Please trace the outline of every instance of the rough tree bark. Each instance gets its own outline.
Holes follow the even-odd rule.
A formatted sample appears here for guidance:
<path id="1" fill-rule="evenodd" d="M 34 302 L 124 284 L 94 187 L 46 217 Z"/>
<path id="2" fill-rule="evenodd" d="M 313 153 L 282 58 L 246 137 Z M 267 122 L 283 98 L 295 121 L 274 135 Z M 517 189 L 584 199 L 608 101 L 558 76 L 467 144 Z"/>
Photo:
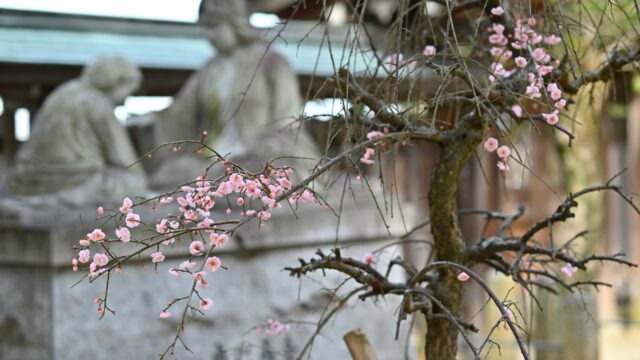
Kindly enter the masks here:
<path id="1" fill-rule="evenodd" d="M 467 264 L 467 247 L 462 236 L 458 221 L 456 198 L 459 177 L 462 169 L 477 147 L 481 143 L 486 122 L 481 116 L 460 119 L 450 134 L 447 142 L 443 145 L 441 154 L 432 173 L 429 201 L 431 228 L 438 260 L 449 261 L 465 265 Z M 445 317 L 435 317 L 427 321 L 427 328 L 425 353 L 428 360 L 456 360 L 457 348 L 457 342 L 459 331 L 455 324 Z M 457 280 L 455 271 L 443 268 L 439 270 L 439 280 L 434 286 L 434 294 L 455 316 L 459 316 L 459 311 L 464 291 L 463 283 Z M 434 308 L 434 314 L 442 310 Z"/>

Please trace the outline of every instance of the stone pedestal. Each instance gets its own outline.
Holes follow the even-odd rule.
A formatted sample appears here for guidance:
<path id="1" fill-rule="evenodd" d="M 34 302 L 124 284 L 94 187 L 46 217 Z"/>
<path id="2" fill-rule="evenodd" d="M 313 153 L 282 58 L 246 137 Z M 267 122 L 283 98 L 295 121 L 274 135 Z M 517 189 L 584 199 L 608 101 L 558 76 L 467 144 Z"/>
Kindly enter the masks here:
<path id="1" fill-rule="evenodd" d="M 108 303 L 118 314 L 99 320 L 93 298 L 104 297 L 104 278 L 93 284 L 83 282 L 73 287 L 83 274 L 71 272 L 70 260 L 77 253 L 71 247 L 94 226 L 61 225 L 38 228 L 0 224 L 0 359 L 153 359 L 173 340 L 178 323 L 177 318 L 161 319 L 157 315 L 171 299 L 187 295 L 191 279 L 183 275 L 177 280 L 166 272 L 187 258 L 186 245 L 177 246 L 159 266 L 157 274 L 150 265 L 146 271 L 137 260 L 126 264 L 121 274 L 112 274 Z M 380 216 L 367 193 L 359 197 L 358 207 L 345 205 L 339 227 L 335 215 L 315 204 L 302 207 L 295 216 L 289 209 L 282 209 L 261 232 L 254 223 L 232 238 L 227 247 L 216 253 L 228 269 L 208 275 L 210 285 L 202 292 L 216 302 L 204 317 L 189 318 L 184 339 L 193 354 L 177 346 L 179 358 L 210 359 L 248 359 L 295 358 L 315 329 L 315 324 L 326 309 L 331 310 L 338 304 L 329 290 L 341 283 L 345 276 L 329 272 L 300 280 L 290 277 L 282 268 L 296 265 L 298 257 L 309 258 L 319 247 L 327 251 L 334 246 L 338 229 L 338 246 L 345 247 L 342 254 L 356 258 L 385 244 L 379 239 L 387 233 Z M 349 353 L 341 337 L 349 331 L 360 327 L 368 337 L 379 359 L 399 358 L 404 350 L 404 341 L 394 341 L 398 297 L 388 297 L 362 302 L 354 298 L 323 328 L 312 349 L 312 359 L 347 359 Z M 291 330 L 284 336 L 260 336 L 254 326 L 265 325 L 269 318 L 291 322 Z M 381 256 L 378 266 L 384 273 L 389 258 L 399 255 L 399 249 L 391 247 Z M 402 233 L 402 220 L 388 220 L 392 233 Z M 339 291 L 342 295 L 355 286 L 351 280 Z"/>

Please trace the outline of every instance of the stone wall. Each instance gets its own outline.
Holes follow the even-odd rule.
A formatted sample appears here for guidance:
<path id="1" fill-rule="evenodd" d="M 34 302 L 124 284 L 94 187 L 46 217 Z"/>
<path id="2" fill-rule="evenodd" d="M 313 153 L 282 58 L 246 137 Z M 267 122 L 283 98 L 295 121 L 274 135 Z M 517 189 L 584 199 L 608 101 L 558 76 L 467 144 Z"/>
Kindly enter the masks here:
<path id="1" fill-rule="evenodd" d="M 89 225 L 60 225 L 39 229 L 32 227 L 2 225 L 0 232 L 0 359 L 154 359 L 171 341 L 178 325 L 177 318 L 159 319 L 158 314 L 170 300 L 187 294 L 191 282 L 186 276 L 176 279 L 166 272 L 186 259 L 185 245 L 166 252 L 167 258 L 155 272 L 152 266 L 145 269 L 136 261 L 125 265 L 121 274 L 112 274 L 108 303 L 118 314 L 99 320 L 93 298 L 104 297 L 104 278 L 92 284 L 84 282 L 72 287 L 83 275 L 71 271 L 70 261 L 76 252 L 71 247 L 93 227 Z M 330 291 L 321 290 L 334 288 L 344 280 L 344 276 L 333 273 L 300 280 L 291 277 L 281 269 L 297 264 L 297 257 L 309 258 L 318 248 L 331 249 L 336 241 L 337 218 L 327 209 L 312 205 L 299 210 L 297 219 L 288 208 L 271 218 L 269 225 L 259 232 L 256 225 L 239 232 L 218 255 L 229 270 L 209 275 L 210 286 L 202 291 L 216 302 L 206 317 L 189 318 L 184 340 L 194 354 L 189 353 L 179 346 L 179 358 L 251 359 L 295 358 L 315 329 L 315 325 L 325 309 L 334 309 L 338 302 Z M 349 358 L 341 336 L 351 330 L 362 327 L 381 359 L 399 358 L 404 352 L 404 342 L 394 340 L 398 298 L 361 301 L 355 298 L 345 304 L 334 320 L 330 321 L 313 346 L 313 359 Z M 340 223 L 338 239 L 345 255 L 360 258 L 364 252 L 374 250 L 384 244 L 379 239 L 387 233 L 379 214 L 364 192 L 358 207 L 345 205 Z M 292 322 L 286 336 L 260 336 L 253 327 L 266 324 L 268 318 Z M 382 268 L 399 249 L 392 246 L 382 254 L 378 267 Z M 403 228 L 401 219 L 391 219 L 391 233 L 400 233 Z M 338 293 L 343 294 L 355 284 L 348 282 Z M 233 350 L 224 358 L 222 349 Z M 405 218 L 412 212 L 404 210 Z M 244 356 L 238 354 L 242 347 Z"/>

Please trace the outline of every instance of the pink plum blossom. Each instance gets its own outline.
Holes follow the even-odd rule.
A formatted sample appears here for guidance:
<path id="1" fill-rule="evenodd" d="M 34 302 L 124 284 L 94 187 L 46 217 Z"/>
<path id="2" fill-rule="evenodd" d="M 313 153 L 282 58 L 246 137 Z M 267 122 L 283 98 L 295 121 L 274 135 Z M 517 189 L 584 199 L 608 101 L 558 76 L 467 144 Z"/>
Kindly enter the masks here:
<path id="1" fill-rule="evenodd" d="M 508 39 L 502 34 L 493 34 L 489 36 L 489 42 L 492 44 L 497 45 L 504 46 L 508 43 Z"/>
<path id="2" fill-rule="evenodd" d="M 494 74 L 495 75 L 500 76 L 504 75 L 506 70 L 502 64 L 497 62 L 495 62 L 491 64 L 491 68 Z"/>
<path id="3" fill-rule="evenodd" d="M 105 239 L 106 236 L 104 232 L 100 229 L 94 229 L 91 233 L 87 234 L 87 239 L 95 242 L 99 242 Z"/>
<path id="4" fill-rule="evenodd" d="M 365 148 L 365 152 L 363 156 L 359 161 L 365 164 L 370 165 L 376 163 L 371 159 L 375 154 L 375 150 L 372 148 Z"/>
<path id="5" fill-rule="evenodd" d="M 554 105 L 555 108 L 558 109 L 564 109 L 566 106 L 566 100 L 562 99 L 559 99 Z"/>
<path id="6" fill-rule="evenodd" d="M 177 201 L 180 206 L 185 207 L 185 208 L 189 206 L 189 203 L 185 197 L 178 197 Z"/>
<path id="7" fill-rule="evenodd" d="M 167 311 L 162 311 L 159 315 L 160 318 L 165 319 L 172 317 L 172 313 Z"/>
<path id="8" fill-rule="evenodd" d="M 173 268 L 170 268 L 168 271 L 172 276 L 179 277 L 180 275 L 180 271 L 177 270 Z"/>
<path id="9" fill-rule="evenodd" d="M 427 45 L 423 51 L 423 54 L 426 56 L 430 57 L 435 55 L 436 53 L 436 49 L 434 46 L 430 45 Z"/>
<path id="10" fill-rule="evenodd" d="M 200 310 L 205 311 L 210 309 L 213 305 L 213 300 L 209 298 L 204 298 L 206 299 L 201 299 L 199 302 L 199 306 Z"/>
<path id="11" fill-rule="evenodd" d="M 542 35 L 536 34 L 535 34 L 532 39 L 531 38 L 533 44 L 537 44 L 543 41 L 543 39 Z"/>
<path id="12" fill-rule="evenodd" d="M 267 324 L 268 322 L 268 326 L 266 331 L 266 335 L 277 335 L 284 336 L 289 329 L 289 325 L 287 324 L 283 324 L 280 322 L 276 320 L 268 319 Z"/>
<path id="13" fill-rule="evenodd" d="M 462 282 L 468 281 L 467 280 L 471 277 L 465 272 L 461 272 L 457 275 L 457 279 Z"/>
<path id="14" fill-rule="evenodd" d="M 504 8 L 501 6 L 497 6 L 499 7 L 495 7 L 490 10 L 492 14 L 496 16 L 500 16 L 504 14 Z"/>
<path id="15" fill-rule="evenodd" d="M 553 100 L 557 100 L 556 101 L 560 99 L 562 95 L 561 91 L 557 85 L 556 83 L 551 83 L 547 86 L 547 90 L 550 94 L 550 96 Z"/>
<path id="16" fill-rule="evenodd" d="M 231 183 L 232 182 L 223 182 L 221 183 L 220 183 L 216 191 L 216 192 L 220 197 L 228 195 L 232 193 L 233 191 L 233 187 Z"/>
<path id="17" fill-rule="evenodd" d="M 160 252 L 155 252 L 151 254 L 150 254 L 153 263 L 157 263 L 162 262 L 165 260 L 165 256 Z"/>
<path id="18" fill-rule="evenodd" d="M 196 227 L 200 229 L 208 229 L 212 227 L 214 223 L 214 222 L 212 219 L 207 217 L 197 224 Z"/>
<path id="19" fill-rule="evenodd" d="M 192 274 L 192 279 L 202 281 L 207 274 L 205 271 L 200 271 Z"/>
<path id="20" fill-rule="evenodd" d="M 125 242 L 125 243 L 130 241 L 131 237 L 130 231 L 125 227 L 120 227 L 114 231 L 116 232 L 115 233 L 118 238 L 119 239 L 123 242 Z"/>
<path id="21" fill-rule="evenodd" d="M 218 257 L 214 256 L 207 258 L 205 262 L 205 269 L 211 272 L 214 272 L 218 270 L 221 266 L 221 261 Z"/>
<path id="22" fill-rule="evenodd" d="M 204 249 L 204 245 L 201 241 L 197 240 L 191 243 L 189 247 L 189 251 L 192 255 L 197 256 L 201 255 L 203 252 L 205 248 Z"/>
<path id="23" fill-rule="evenodd" d="M 547 44 L 551 45 L 555 45 L 561 42 L 562 41 L 561 38 L 555 35 L 551 35 L 544 37 L 544 42 Z"/>
<path id="24" fill-rule="evenodd" d="M 97 266 L 104 266 L 108 264 L 109 260 L 108 256 L 102 253 L 98 253 L 94 255 L 93 262 Z"/>
<path id="25" fill-rule="evenodd" d="M 308 190 L 304 190 L 302 194 L 299 197 L 297 201 L 299 203 L 305 204 L 312 203 L 316 201 L 315 195 L 310 191 Z"/>
<path id="26" fill-rule="evenodd" d="M 541 94 L 539 88 L 534 85 L 530 85 L 526 87 L 526 92 L 525 90 L 526 95 L 532 98 L 537 98 L 541 97 Z"/>
<path id="27" fill-rule="evenodd" d="M 259 214 L 260 219 L 263 221 L 267 221 L 271 218 L 272 214 L 266 211 L 260 211 Z"/>
<path id="28" fill-rule="evenodd" d="M 367 252 L 368 253 L 364 253 L 362 257 L 362 262 L 367 265 L 369 266 L 373 266 L 376 264 L 377 260 L 376 256 L 374 254 Z"/>
<path id="29" fill-rule="evenodd" d="M 484 143 L 484 147 L 487 152 L 495 152 L 499 145 L 499 143 L 497 139 L 493 137 L 489 137 Z"/>
<path id="30" fill-rule="evenodd" d="M 494 56 L 500 56 L 505 51 L 502 48 L 498 47 L 492 47 L 490 50 L 491 55 Z"/>
<path id="31" fill-rule="evenodd" d="M 103 215 L 104 211 L 104 208 L 101 206 L 97 208 L 97 213 L 99 216 Z"/>
<path id="32" fill-rule="evenodd" d="M 245 182 L 245 191 L 247 195 L 248 196 L 253 199 L 261 196 L 262 192 L 258 186 L 258 183 L 252 180 L 248 180 L 246 181 Z"/>
<path id="33" fill-rule="evenodd" d="M 284 189 L 291 189 L 292 185 L 291 181 L 286 178 L 278 178 L 277 181 Z"/>
<path id="34" fill-rule="evenodd" d="M 168 204 L 172 202 L 173 202 L 173 198 L 169 196 L 168 197 L 164 197 L 159 200 L 160 204 Z"/>
<path id="35" fill-rule="evenodd" d="M 551 113 L 543 113 L 542 115 L 547 123 L 552 126 L 557 124 L 559 120 L 558 114 L 558 110 L 555 110 Z"/>
<path id="36" fill-rule="evenodd" d="M 189 210 L 184 212 L 183 216 L 186 222 L 194 222 L 198 220 L 198 213 L 197 211 L 193 211 Z"/>
<path id="37" fill-rule="evenodd" d="M 537 48 L 533 51 L 532 55 L 535 61 L 539 63 L 546 63 L 550 61 L 550 57 L 543 48 Z"/>
<path id="38" fill-rule="evenodd" d="M 196 264 L 195 262 L 188 260 L 186 260 L 181 263 L 179 267 L 180 270 L 188 270 L 195 266 Z"/>
<path id="39" fill-rule="evenodd" d="M 89 262 L 90 258 L 90 250 L 86 249 L 82 250 L 80 250 L 78 254 L 78 259 L 81 263 L 85 263 Z"/>
<path id="40" fill-rule="evenodd" d="M 509 167 L 506 161 L 499 161 L 497 164 L 498 169 L 504 172 L 508 171 L 509 169 Z"/>
<path id="41" fill-rule="evenodd" d="M 271 199 L 272 198 L 274 198 L 282 194 L 284 191 L 283 187 L 279 185 L 269 185 L 268 187 L 269 189 Z"/>
<path id="42" fill-rule="evenodd" d="M 133 204 L 130 198 L 129 197 L 125 197 L 123 201 L 123 205 L 119 208 L 119 210 L 122 214 L 126 214 L 132 211 L 132 208 Z"/>
<path id="43" fill-rule="evenodd" d="M 560 269 L 567 277 L 572 277 L 575 272 L 577 272 L 578 268 L 570 264 L 567 264 Z"/>
<path id="44" fill-rule="evenodd" d="M 137 214 L 131 212 L 126 215 L 126 223 L 127 227 L 132 228 L 134 228 L 140 225 L 140 216 Z"/>
<path id="45" fill-rule="evenodd" d="M 536 66 L 536 68 L 541 76 L 544 76 L 552 72 L 553 71 L 553 67 L 552 66 L 544 65 L 542 66 Z"/>
<path id="46" fill-rule="evenodd" d="M 371 131 L 367 133 L 367 139 L 371 140 L 374 139 L 384 136 L 384 133 L 379 131 Z"/>
<path id="47" fill-rule="evenodd" d="M 502 159 L 506 159 L 510 156 L 511 152 L 509 147 L 505 145 L 501 145 L 497 150 L 497 155 Z"/>
<path id="48" fill-rule="evenodd" d="M 533 84 L 536 78 L 536 75 L 534 73 L 530 72 L 528 73 L 527 74 L 527 81 Z"/>
<path id="49" fill-rule="evenodd" d="M 214 232 L 212 233 L 211 233 L 209 237 L 212 244 L 217 247 L 224 247 L 228 241 L 228 235 L 224 234 L 218 234 Z"/>
<path id="50" fill-rule="evenodd" d="M 404 58 L 402 54 L 398 53 L 395 53 L 390 55 L 385 59 L 385 63 L 389 65 L 389 69 L 394 72 L 398 67 L 404 63 Z"/>
<path id="51" fill-rule="evenodd" d="M 168 230 L 168 220 L 163 218 L 156 224 L 156 232 L 163 234 Z"/>
<path id="52" fill-rule="evenodd" d="M 517 117 L 522 117 L 523 113 L 522 107 L 518 105 L 514 105 L 510 108 Z"/>
<path id="53" fill-rule="evenodd" d="M 244 181 L 243 177 L 239 174 L 237 173 L 233 173 L 229 178 L 229 183 L 230 183 L 233 190 L 234 191 L 239 192 L 242 188 L 244 185 Z"/>
<path id="54" fill-rule="evenodd" d="M 521 56 L 515 58 L 516 67 L 517 65 L 519 68 L 523 68 L 526 67 L 527 63 L 527 60 L 523 57 L 519 57 Z"/>

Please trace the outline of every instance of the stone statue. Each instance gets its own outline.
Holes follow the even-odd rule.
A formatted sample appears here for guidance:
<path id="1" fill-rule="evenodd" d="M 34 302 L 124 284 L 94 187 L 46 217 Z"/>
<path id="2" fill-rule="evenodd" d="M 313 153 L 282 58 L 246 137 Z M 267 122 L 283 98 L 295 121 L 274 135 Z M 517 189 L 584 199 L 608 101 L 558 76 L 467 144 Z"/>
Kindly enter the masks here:
<path id="1" fill-rule="evenodd" d="M 285 59 L 266 45 L 260 38 L 258 31 L 249 25 L 246 3 L 240 0 L 203 0 L 200 7 L 199 22 L 204 29 L 204 34 L 216 50 L 216 55 L 192 76 L 177 95 L 172 106 L 160 112 L 133 120 L 129 125 L 140 146 L 146 151 L 171 141 L 191 139 L 198 139 L 203 131 L 208 131 L 207 144 L 233 161 L 254 171 L 259 171 L 267 162 L 280 157 L 276 164 L 294 166 L 301 176 L 315 165 L 315 161 L 281 157 L 293 156 L 317 160 L 318 152 L 308 134 L 293 123 L 301 113 L 302 105 L 297 78 Z M 168 150 L 159 151 L 148 162 L 152 185 L 158 187 L 174 186 L 195 179 L 210 162 L 187 147 L 177 155 Z M 153 128 L 151 139 L 148 135 L 149 126 Z"/>
<path id="2" fill-rule="evenodd" d="M 76 209 L 119 201 L 126 196 L 141 195 L 147 191 L 146 178 L 140 165 L 133 165 L 137 157 L 126 129 L 114 116 L 114 106 L 121 104 L 141 83 L 141 73 L 137 67 L 121 57 L 101 57 L 85 67 L 80 78 L 66 82 L 56 89 L 46 100 L 36 116 L 32 136 L 18 151 L 15 171 L 8 179 L 8 192 L 10 196 L 0 201 L 0 213 L 27 216 L 34 211 L 44 212 L 62 209 Z"/>

